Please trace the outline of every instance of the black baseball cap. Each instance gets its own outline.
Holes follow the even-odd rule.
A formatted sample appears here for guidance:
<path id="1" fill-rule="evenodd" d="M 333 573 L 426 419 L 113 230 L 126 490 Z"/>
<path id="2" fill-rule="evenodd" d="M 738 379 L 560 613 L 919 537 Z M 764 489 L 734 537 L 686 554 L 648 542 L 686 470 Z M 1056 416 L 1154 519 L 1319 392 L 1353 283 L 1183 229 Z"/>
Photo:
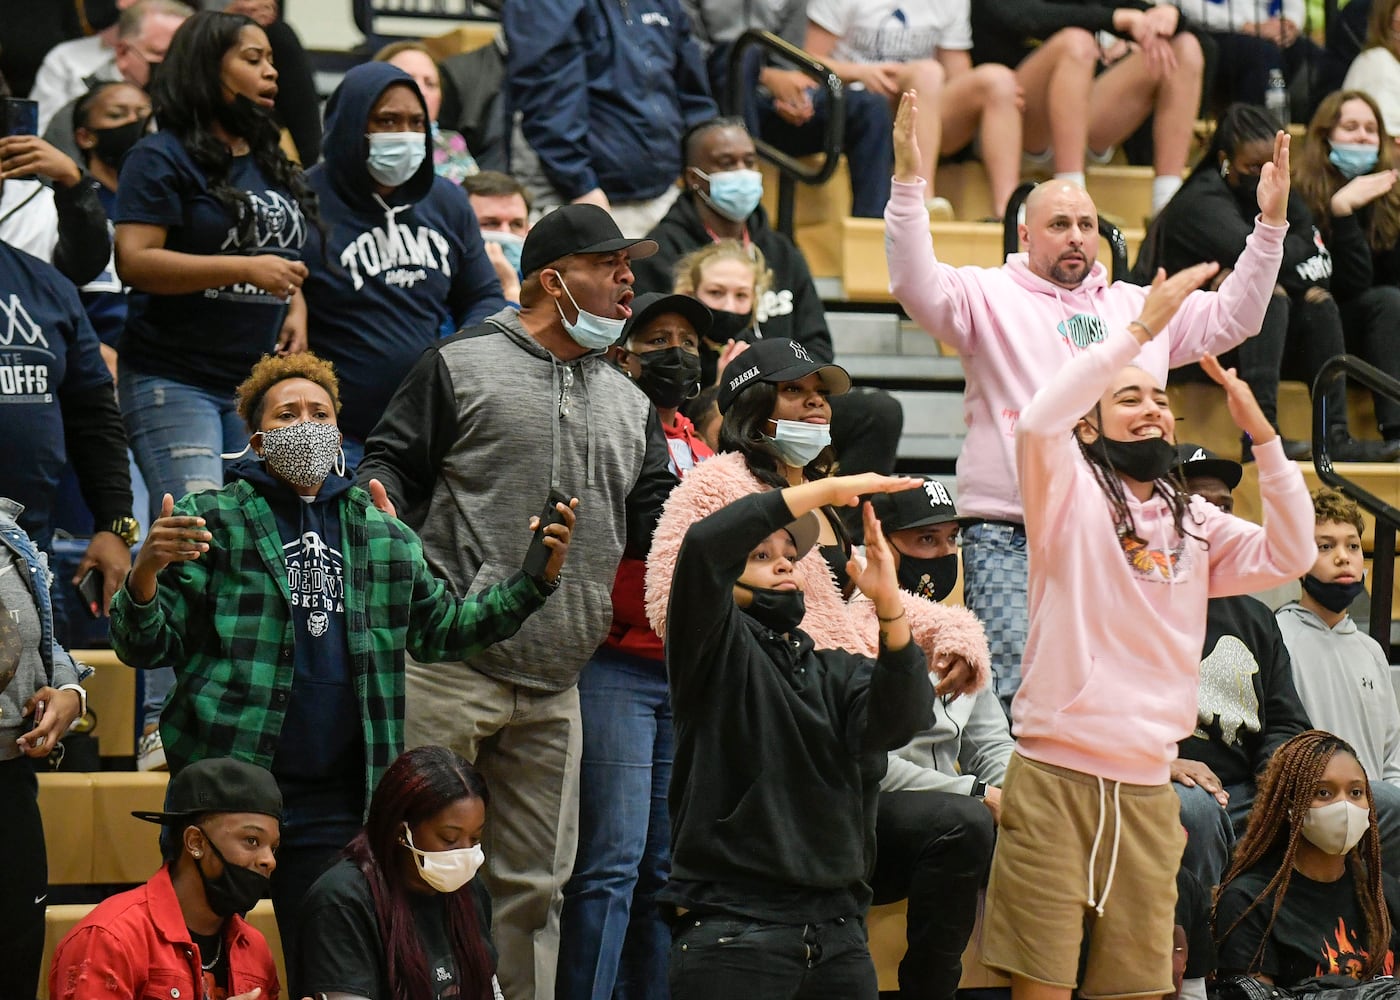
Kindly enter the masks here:
<path id="1" fill-rule="evenodd" d="M 625 342 L 636 328 L 643 327 L 657 317 L 673 313 L 681 315 L 690 323 L 700 337 L 704 337 L 709 333 L 714 317 L 710 310 L 696 299 L 689 295 L 651 292 L 636 296 L 631 303 L 632 313 L 623 326 L 619 343 Z"/>
<path id="2" fill-rule="evenodd" d="M 823 382 L 832 395 L 842 395 L 851 388 L 851 379 L 845 369 L 835 364 L 814 359 L 800 343 L 784 338 L 764 338 L 756 341 L 727 365 L 721 374 L 721 383 L 718 399 L 720 413 L 726 412 L 741 393 L 751 384 L 757 382 L 777 383 L 800 379 L 814 372 L 820 374 Z"/>
<path id="3" fill-rule="evenodd" d="M 946 487 L 936 479 L 925 478 L 922 489 L 910 489 L 893 493 L 877 494 L 871 498 L 872 506 L 885 534 L 912 528 L 931 526 L 949 522 L 964 524 L 973 518 L 960 516 Z"/>
<path id="4" fill-rule="evenodd" d="M 1242 477 L 1243 469 L 1241 464 L 1221 457 L 1202 446 L 1192 443 L 1182 443 L 1177 445 L 1178 465 L 1183 476 L 1188 479 L 1194 476 L 1206 476 L 1218 478 L 1231 490 L 1237 487 Z"/>
<path id="5" fill-rule="evenodd" d="M 163 824 L 175 823 L 210 813 L 254 813 L 268 815 L 281 822 L 283 805 L 281 793 L 272 772 L 249 763 L 228 758 L 210 758 L 194 762 L 183 768 L 170 780 L 167 790 L 165 811 L 132 811 L 131 815 L 145 821 Z"/>
<path id="6" fill-rule="evenodd" d="M 611 215 L 597 205 L 575 204 L 560 207 L 541 218 L 529 231 L 522 249 L 521 274 L 527 277 L 557 260 L 574 254 L 593 253 L 608 253 L 629 248 L 631 259 L 642 259 L 656 253 L 659 245 L 651 239 L 628 239 L 623 236 Z"/>

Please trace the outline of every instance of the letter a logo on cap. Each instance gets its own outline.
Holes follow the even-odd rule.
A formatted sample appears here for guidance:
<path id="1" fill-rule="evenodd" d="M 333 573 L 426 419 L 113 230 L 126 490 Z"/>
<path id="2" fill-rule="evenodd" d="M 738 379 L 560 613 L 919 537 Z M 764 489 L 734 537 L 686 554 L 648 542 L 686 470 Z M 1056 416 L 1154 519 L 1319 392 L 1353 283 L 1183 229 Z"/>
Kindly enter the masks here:
<path id="1" fill-rule="evenodd" d="M 1208 460 L 1208 457 L 1203 448 L 1197 448 L 1195 452 L 1189 457 L 1188 461 L 1190 462 Z"/>

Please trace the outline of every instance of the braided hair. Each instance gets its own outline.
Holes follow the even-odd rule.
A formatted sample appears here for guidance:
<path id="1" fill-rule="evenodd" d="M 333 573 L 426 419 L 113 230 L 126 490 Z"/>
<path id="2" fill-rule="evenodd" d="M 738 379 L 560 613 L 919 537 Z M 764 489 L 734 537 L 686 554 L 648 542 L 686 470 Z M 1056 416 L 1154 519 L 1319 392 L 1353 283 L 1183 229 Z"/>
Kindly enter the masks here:
<path id="1" fill-rule="evenodd" d="M 1273 754 L 1259 784 L 1246 831 L 1236 847 L 1231 862 L 1214 895 L 1211 918 L 1217 941 L 1227 936 L 1272 893 L 1273 902 L 1267 926 L 1247 971 L 1256 971 L 1290 884 L 1303 824 L 1325 769 L 1338 751 L 1357 758 L 1353 746 L 1331 733 L 1313 729 L 1292 737 Z M 1390 946 L 1391 928 L 1382 881 L 1380 843 L 1374 802 L 1367 782 L 1369 828 L 1348 856 L 1366 929 L 1367 962 L 1360 978 L 1367 981 L 1381 972 Z M 1220 931 L 1215 927 L 1220 899 L 1229 884 L 1268 857 L 1282 854 L 1280 864 L 1272 879 L 1229 928 Z"/>

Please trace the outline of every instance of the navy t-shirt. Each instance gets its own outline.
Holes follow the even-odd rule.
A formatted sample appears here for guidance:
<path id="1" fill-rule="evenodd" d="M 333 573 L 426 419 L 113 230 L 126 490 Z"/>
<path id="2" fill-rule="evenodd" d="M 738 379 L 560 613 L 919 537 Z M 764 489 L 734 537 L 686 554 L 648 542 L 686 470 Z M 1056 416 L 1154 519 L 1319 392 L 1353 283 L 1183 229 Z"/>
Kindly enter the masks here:
<path id="1" fill-rule="evenodd" d="M 299 260 L 306 237 L 306 219 L 290 192 L 272 187 L 250 155 L 232 159 L 229 184 L 246 192 L 256 220 L 251 240 L 239 241 L 234 220 L 208 190 L 208 181 L 173 134 L 157 133 L 143 138 L 122 161 L 115 222 L 159 225 L 167 229 L 165 249 L 188 254 L 250 256 L 272 254 Z M 127 324 L 118 346 L 124 363 L 141 372 L 169 378 L 218 392 L 230 392 L 246 378 L 253 363 L 274 349 L 287 309 L 287 302 L 252 285 L 241 283 L 184 295 L 157 295 L 134 291 L 129 295 Z"/>
<path id="2" fill-rule="evenodd" d="M 104 344 L 115 349 L 126 322 L 127 312 L 127 300 L 126 289 L 116 273 L 114 252 L 103 272 L 80 289 L 80 297 L 87 315 L 100 341 Z M 116 193 L 94 180 L 97 197 L 110 221 L 116 210 Z"/>
<path id="3" fill-rule="evenodd" d="M 46 542 L 56 489 L 67 462 L 63 421 L 58 400 L 64 392 L 78 392 L 112 382 L 101 356 L 99 342 L 85 314 L 74 286 L 50 265 L 0 241 L 0 474 L 1 492 L 26 506 L 18 524 L 42 544 Z"/>

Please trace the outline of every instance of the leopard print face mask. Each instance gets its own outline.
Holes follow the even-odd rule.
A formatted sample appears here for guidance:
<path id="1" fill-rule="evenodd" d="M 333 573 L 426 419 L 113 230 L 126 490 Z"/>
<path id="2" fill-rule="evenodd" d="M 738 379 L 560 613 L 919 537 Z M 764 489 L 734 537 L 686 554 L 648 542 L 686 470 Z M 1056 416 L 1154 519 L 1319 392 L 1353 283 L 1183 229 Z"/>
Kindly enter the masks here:
<path id="1" fill-rule="evenodd" d="M 340 432 L 335 424 L 305 421 L 262 431 L 262 452 L 269 469 L 295 487 L 301 489 L 318 488 L 338 461 L 343 461 L 340 443 Z"/>

